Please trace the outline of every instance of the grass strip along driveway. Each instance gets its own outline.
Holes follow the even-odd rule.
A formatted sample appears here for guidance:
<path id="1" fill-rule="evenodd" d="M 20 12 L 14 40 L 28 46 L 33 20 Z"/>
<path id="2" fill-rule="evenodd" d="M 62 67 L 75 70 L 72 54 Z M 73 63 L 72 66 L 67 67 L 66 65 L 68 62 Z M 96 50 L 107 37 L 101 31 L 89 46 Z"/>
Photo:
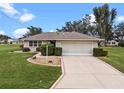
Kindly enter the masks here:
<path id="1" fill-rule="evenodd" d="M 33 64 L 30 63 L 25 60 L 33 55 L 31 54 L 33 53 L 9 53 L 9 51 L 16 50 L 20 49 L 18 45 L 0 45 L 0 88 L 4 89 L 5 88 L 10 88 L 14 89 L 19 88 L 50 88 L 51 86 L 57 79 L 61 74 L 61 68 L 59 67 L 54 67 L 44 66 Z"/>
<path id="2" fill-rule="evenodd" d="M 108 51 L 108 56 L 106 57 L 100 57 L 100 59 L 111 65 L 123 73 L 124 73 L 124 48 L 122 47 L 107 47 L 103 49 Z"/>

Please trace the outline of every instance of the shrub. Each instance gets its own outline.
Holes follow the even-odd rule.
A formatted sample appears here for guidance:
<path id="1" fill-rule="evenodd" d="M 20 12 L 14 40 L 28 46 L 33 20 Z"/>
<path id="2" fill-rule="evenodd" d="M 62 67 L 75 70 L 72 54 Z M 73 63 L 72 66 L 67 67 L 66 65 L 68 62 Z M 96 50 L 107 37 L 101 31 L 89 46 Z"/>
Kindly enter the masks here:
<path id="1" fill-rule="evenodd" d="M 23 49 L 23 44 L 22 45 L 21 43 L 20 48 Z"/>
<path id="2" fill-rule="evenodd" d="M 12 52 L 14 52 L 14 50 L 9 51 Z"/>
<path id="3" fill-rule="evenodd" d="M 12 42 L 9 43 L 12 44 Z"/>
<path id="4" fill-rule="evenodd" d="M 31 50 L 27 47 L 25 47 L 21 50 L 24 52 L 29 52 Z"/>
<path id="5" fill-rule="evenodd" d="M 48 56 L 54 55 L 54 44 L 45 44 L 41 46 L 41 52 L 43 56 L 46 56 L 46 48 L 48 45 Z"/>
<path id="6" fill-rule="evenodd" d="M 106 56 L 108 55 L 108 51 L 105 51 L 101 48 L 94 48 L 93 51 L 93 56 L 97 57 Z"/>
<path id="7" fill-rule="evenodd" d="M 103 51 L 102 56 L 107 56 L 108 55 L 108 51 Z"/>
<path id="8" fill-rule="evenodd" d="M 94 48 L 93 51 L 93 56 L 97 56 L 96 57 L 102 56 L 103 50 L 102 48 Z"/>
<path id="9" fill-rule="evenodd" d="M 36 50 L 37 52 L 41 51 L 41 47 L 37 47 Z"/>
<path id="10" fill-rule="evenodd" d="M 122 41 L 118 43 L 118 46 L 123 47 L 124 47 L 124 41 Z"/>
<path id="11" fill-rule="evenodd" d="M 62 56 L 62 48 L 60 47 L 56 47 L 55 50 L 55 56 Z"/>
<path id="12" fill-rule="evenodd" d="M 53 61 L 51 60 L 49 60 L 48 63 L 53 63 Z"/>

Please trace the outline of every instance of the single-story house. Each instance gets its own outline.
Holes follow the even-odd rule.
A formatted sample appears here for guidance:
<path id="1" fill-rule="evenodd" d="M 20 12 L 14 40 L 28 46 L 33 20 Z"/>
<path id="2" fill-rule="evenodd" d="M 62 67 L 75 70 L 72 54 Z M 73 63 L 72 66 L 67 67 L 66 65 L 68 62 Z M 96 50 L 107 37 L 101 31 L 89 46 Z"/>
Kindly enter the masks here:
<path id="1" fill-rule="evenodd" d="M 118 44 L 118 43 L 120 43 L 115 40 L 110 40 L 107 42 L 107 46 L 118 46 Z"/>
<path id="2" fill-rule="evenodd" d="M 7 42 L 9 44 L 20 44 L 20 41 L 17 39 L 8 39 Z"/>
<path id="3" fill-rule="evenodd" d="M 32 50 L 30 51 L 36 51 L 36 48 L 47 41 L 49 41 L 49 42 L 54 44 L 57 47 L 62 47 L 62 55 L 92 55 L 93 51 L 93 47 L 94 48 L 98 47 L 98 41 L 101 40 L 103 40 L 98 38 L 93 37 L 83 34 L 76 32 L 46 32 L 44 33 L 43 33 L 32 36 L 22 39 L 23 41 L 23 43 L 24 47 L 28 47 Z"/>
<path id="4" fill-rule="evenodd" d="M 5 40 L 0 40 L 0 44 L 5 44 Z"/>

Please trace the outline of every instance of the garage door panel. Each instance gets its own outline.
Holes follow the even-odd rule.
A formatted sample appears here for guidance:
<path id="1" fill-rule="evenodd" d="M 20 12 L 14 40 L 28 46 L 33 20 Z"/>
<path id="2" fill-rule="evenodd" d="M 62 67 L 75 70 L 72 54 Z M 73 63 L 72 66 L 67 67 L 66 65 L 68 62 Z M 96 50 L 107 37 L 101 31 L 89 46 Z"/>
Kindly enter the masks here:
<path id="1" fill-rule="evenodd" d="M 90 43 L 62 43 L 63 53 L 63 55 L 78 55 L 91 54 L 92 52 L 92 44 Z"/>

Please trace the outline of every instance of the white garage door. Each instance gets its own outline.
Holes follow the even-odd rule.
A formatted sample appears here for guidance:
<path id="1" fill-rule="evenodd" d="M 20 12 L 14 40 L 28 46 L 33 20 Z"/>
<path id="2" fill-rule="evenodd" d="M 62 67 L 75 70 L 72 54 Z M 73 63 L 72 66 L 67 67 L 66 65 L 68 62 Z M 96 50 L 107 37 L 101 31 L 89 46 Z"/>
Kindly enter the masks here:
<path id="1" fill-rule="evenodd" d="M 75 42 L 77 43 L 71 42 L 62 42 L 62 46 L 63 52 L 62 50 L 64 56 L 65 55 L 91 55 L 92 53 L 92 43 L 90 42 Z"/>

